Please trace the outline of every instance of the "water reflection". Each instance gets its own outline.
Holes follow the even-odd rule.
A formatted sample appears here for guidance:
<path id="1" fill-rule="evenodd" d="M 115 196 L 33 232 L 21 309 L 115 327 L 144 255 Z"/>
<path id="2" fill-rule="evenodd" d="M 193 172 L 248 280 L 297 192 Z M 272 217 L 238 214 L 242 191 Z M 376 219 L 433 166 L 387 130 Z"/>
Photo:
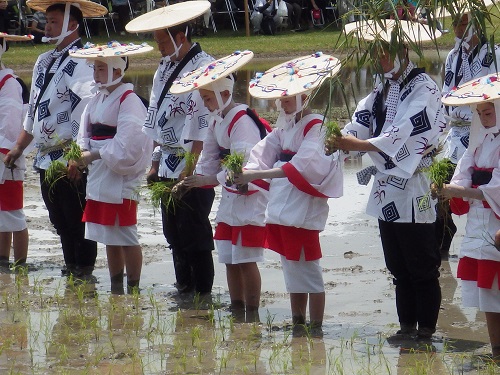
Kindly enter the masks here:
<path id="1" fill-rule="evenodd" d="M 333 86 L 332 97 L 332 107 L 345 107 L 347 101 L 349 109 L 354 109 L 358 101 L 367 95 L 373 89 L 373 77 L 374 73 L 369 67 L 365 67 L 358 71 L 354 65 L 346 65 L 342 67 L 341 73 L 338 77 L 339 83 Z M 276 109 L 273 101 L 264 100 L 252 98 L 249 94 L 247 89 L 249 81 L 256 73 L 255 67 L 250 64 L 246 66 L 247 69 L 239 71 L 233 94 L 236 102 L 245 103 L 258 111 L 265 112 L 274 112 Z M 136 92 L 143 97 L 148 98 L 152 88 L 152 83 L 154 71 L 142 71 L 134 70 L 127 73 L 126 80 L 134 84 Z M 420 61 L 418 65 L 425 68 L 427 73 L 436 81 L 440 88 L 442 85 L 442 77 L 443 61 L 442 57 L 434 56 L 424 61 Z M 312 108 L 320 110 L 326 108 L 329 98 L 329 86 L 325 84 L 314 98 L 311 104 Z M 280 62 L 269 60 L 264 64 L 260 62 L 258 68 L 264 70 L 270 68 Z"/>

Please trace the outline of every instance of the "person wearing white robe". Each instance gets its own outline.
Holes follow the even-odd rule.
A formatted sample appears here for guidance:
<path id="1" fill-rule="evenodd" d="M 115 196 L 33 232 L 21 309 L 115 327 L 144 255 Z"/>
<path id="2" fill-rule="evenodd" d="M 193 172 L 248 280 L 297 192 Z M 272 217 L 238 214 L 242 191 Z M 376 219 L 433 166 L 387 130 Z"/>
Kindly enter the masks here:
<path id="1" fill-rule="evenodd" d="M 252 118 L 247 114 L 248 106 L 236 103 L 231 99 L 235 81 L 227 77 L 198 89 L 206 107 L 212 112 L 214 119 L 209 126 L 207 136 L 203 143 L 203 150 L 196 167 L 196 175 L 188 176 L 183 180 L 187 187 L 199 187 L 207 185 L 222 185 L 221 199 L 215 220 L 217 224 L 214 236 L 219 256 L 219 263 L 226 263 L 227 279 L 233 316 L 251 322 L 258 320 L 258 310 L 260 303 L 261 279 L 257 262 L 264 262 L 263 249 L 265 242 L 264 214 L 267 203 L 267 190 L 252 184 L 248 192 L 240 193 L 235 185 L 227 183 L 228 169 L 221 164 L 221 160 L 230 153 L 243 154 L 246 161 L 253 146 L 262 139 L 260 130 Z"/>
<path id="2" fill-rule="evenodd" d="M 181 181 L 186 176 L 193 173 L 182 154 L 187 151 L 199 156 L 208 127 L 208 113 L 197 91 L 185 94 L 175 95 L 167 91 L 159 106 L 162 91 L 174 72 L 179 64 L 184 65 L 177 75 L 179 77 L 213 60 L 209 55 L 202 51 L 199 44 L 191 42 L 191 29 L 186 22 L 173 27 L 154 31 L 154 36 L 161 54 L 162 59 L 154 77 L 147 117 L 142 130 L 158 144 L 153 154 L 151 168 L 148 174 L 148 181 Z M 162 212 L 163 232 L 172 251 L 176 280 L 175 286 L 180 293 L 194 292 L 202 294 L 211 293 L 214 276 L 212 252 L 214 248 L 212 228 L 208 218 L 215 195 L 213 188 L 193 188 L 188 191 L 174 210 L 169 210 L 162 203 Z"/>
<path id="3" fill-rule="evenodd" d="M 375 176 L 367 207 L 367 213 L 378 219 L 383 249 L 387 267 L 393 276 L 396 287 L 396 305 L 401 328 L 397 333 L 428 339 L 435 332 L 441 300 L 439 277 L 440 256 L 435 243 L 435 200 L 431 198 L 429 191 L 430 182 L 423 169 L 431 164 L 432 152 L 438 144 L 439 137 L 445 125 L 440 98 L 440 91 L 436 84 L 422 69 L 418 69 L 409 59 L 406 47 L 402 47 L 394 58 L 388 51 L 389 46 L 380 49 L 377 59 L 383 72 L 388 78 L 385 86 L 379 79 L 373 92 L 359 102 L 351 121 L 341 130 L 345 136 L 337 138 L 336 146 L 341 150 L 367 152 L 375 166 L 360 173 L 360 178 Z M 369 184 L 367 178 L 362 184 Z"/>
<path id="4" fill-rule="evenodd" d="M 330 156 L 325 155 L 323 147 L 324 137 L 323 116 L 312 113 L 307 105 L 308 95 L 304 93 L 296 96 L 287 96 L 276 101 L 281 111 L 276 126 L 271 133 L 253 147 L 248 161 L 242 173 L 234 179 L 237 184 L 243 184 L 262 179 L 271 179 L 269 190 L 269 201 L 265 215 L 267 247 L 280 254 L 287 292 L 289 292 L 294 330 L 299 334 L 306 321 L 306 309 L 309 301 L 310 327 L 316 330 L 321 329 L 324 314 L 325 294 L 320 261 L 322 254 L 318 235 L 325 227 L 329 209 L 328 197 L 341 197 L 343 190 L 343 180 L 341 164 L 338 153 Z"/>
<path id="5" fill-rule="evenodd" d="M 23 184 L 26 167 L 25 156 L 21 155 L 17 160 L 14 168 L 9 168 L 4 162 L 0 162 L 0 266 L 8 268 L 11 244 L 13 244 L 15 265 L 25 264 L 27 258 L 29 237 L 25 215 L 23 209 Z M 2 161 L 5 156 L 15 145 L 18 137 L 22 130 L 23 110 L 22 88 L 12 69 L 0 68 L 0 157 Z M 0 48 L 3 52 L 2 42 L 0 38 Z"/>
<path id="6" fill-rule="evenodd" d="M 457 277 L 461 279 L 462 291 L 462 304 L 466 307 L 476 307 L 485 312 L 487 324 L 494 360 L 500 360 L 500 286 L 499 282 L 500 268 L 500 251 L 495 245 L 496 234 L 500 228 L 500 101 L 479 103 L 471 108 L 478 114 L 473 117 L 471 128 L 471 141 L 469 147 L 459 161 L 451 182 L 442 188 L 442 193 L 446 197 L 466 201 L 469 205 L 465 234 L 460 249 L 460 258 L 457 273 Z"/>
<path id="7" fill-rule="evenodd" d="M 39 171 L 42 196 L 49 213 L 49 217 L 60 238 L 66 267 L 62 269 L 62 275 L 88 276 L 92 274 L 97 254 L 97 243 L 84 239 L 85 225 L 81 220 L 85 203 L 85 195 L 86 175 L 82 175 L 78 181 L 71 181 L 66 177 L 60 179 L 50 188 L 45 181 L 45 172 L 52 161 L 60 161 L 66 164 L 63 154 L 64 147 L 77 137 L 82 113 L 91 96 L 92 69 L 83 61 L 69 57 L 69 49 L 83 47 L 78 33 L 79 25 L 83 20 L 82 12 L 77 6 L 61 3 L 54 3 L 47 8 L 46 13 L 47 18 L 46 37 L 49 42 L 57 45 L 55 49 L 41 54 L 36 61 L 33 72 L 28 111 L 24 124 L 24 129 L 17 141 L 15 147 L 7 154 L 6 161 L 14 163 L 33 139 L 38 150 L 34 162 L 35 168 Z"/>
<path id="8" fill-rule="evenodd" d="M 148 164 L 152 150 L 152 141 L 142 131 L 142 125 L 146 113 L 146 109 L 140 98 L 134 93 L 132 84 L 121 82 L 127 64 L 125 58 L 118 57 L 94 59 L 94 77 L 100 91 L 88 104 L 83 114 L 78 143 L 84 151 L 82 157 L 89 170 L 87 186 L 87 203 L 83 217 L 85 224 L 85 238 L 105 244 L 111 281 L 112 293 L 123 294 L 124 269 L 126 268 L 128 291 L 132 291 L 139 286 L 142 264 L 142 253 L 137 234 L 137 216 L 138 190 Z"/>
<path id="9" fill-rule="evenodd" d="M 493 51 L 488 43 L 471 20 L 471 13 L 457 15 L 453 23 L 455 38 L 455 46 L 447 55 L 444 68 L 444 80 L 442 90 L 443 96 L 452 89 L 470 80 L 496 71 L 496 65 L 493 58 L 500 62 L 500 48 L 495 45 Z M 453 107 L 445 106 L 449 127 L 448 133 L 444 141 L 445 145 L 444 157 L 449 159 L 455 166 L 463 155 L 469 144 L 470 123 L 472 119 L 472 113 L 469 106 L 459 106 Z M 436 223 L 437 239 L 441 254 L 446 257 L 449 253 L 452 240 L 457 229 L 449 209 L 438 211 L 438 217 Z"/>

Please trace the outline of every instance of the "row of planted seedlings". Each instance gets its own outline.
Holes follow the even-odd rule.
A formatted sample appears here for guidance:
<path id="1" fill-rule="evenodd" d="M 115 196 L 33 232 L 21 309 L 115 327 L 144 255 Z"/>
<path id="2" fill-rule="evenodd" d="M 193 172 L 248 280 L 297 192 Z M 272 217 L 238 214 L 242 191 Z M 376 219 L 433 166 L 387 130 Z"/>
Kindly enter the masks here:
<path id="1" fill-rule="evenodd" d="M 359 373 L 383 374 L 396 372 L 395 360 L 385 356 L 383 336 L 377 343 L 369 343 L 365 338 L 354 335 L 348 339 L 333 340 L 326 346 L 325 341 L 306 337 L 298 340 L 292 339 L 291 330 L 276 329 L 273 315 L 268 311 L 264 323 L 236 323 L 219 302 L 205 306 L 195 298 L 192 310 L 180 310 L 168 300 L 157 296 L 151 291 L 141 295 L 113 296 L 97 293 L 94 284 L 81 283 L 70 278 L 66 282 L 43 279 L 41 275 L 31 276 L 21 273 L 16 274 L 10 288 L 4 288 L 2 307 L 4 337 L 0 345 L 0 354 L 10 359 L 1 369 L 14 373 L 44 373 L 55 368 L 60 373 L 106 373 L 112 369 L 121 369 L 126 373 L 267 373 L 306 374 L 320 370 L 328 374 Z M 418 349 L 422 352 L 412 357 L 415 374 L 433 373 L 437 367 L 451 374 L 456 367 L 471 362 L 468 355 L 447 355 L 446 350 L 440 356 L 433 354 L 432 350 Z M 173 210 L 183 192 L 182 184 L 176 186 L 163 182 L 157 182 L 139 189 L 138 194 L 145 190 L 148 199 L 156 209 L 162 204 Z M 231 174 L 238 174 L 243 169 L 244 155 L 232 153 L 222 161 Z M 427 171 L 438 186 L 448 167 L 446 161 L 436 161 Z M 56 163 L 46 172 L 49 185 L 66 174 L 67 167 Z M 339 126 L 334 120 L 325 121 L 325 146 L 328 140 L 341 135 Z M 73 142 L 65 152 L 65 159 L 79 161 L 82 152 Z M 194 169 L 195 160 L 193 155 L 186 153 L 185 157 L 189 168 Z M 478 372 L 488 374 L 496 369 L 484 364 Z M 230 177 L 227 184 L 233 185 Z"/>
<path id="2" fill-rule="evenodd" d="M 237 323 L 218 300 L 207 304 L 195 297 L 191 309 L 180 310 L 170 299 L 154 294 L 152 290 L 125 296 L 117 296 L 97 292 L 93 284 L 82 283 L 72 279 L 46 279 L 38 274 L 7 276 L 14 280 L 8 285 L 4 285 L 0 316 L 2 327 L 0 342 L 0 373 L 37 374 L 53 373 L 90 374 L 113 373 L 119 369 L 124 373 L 150 374 L 213 373 L 307 374 L 319 371 L 329 374 L 361 373 L 366 374 L 397 374 L 400 366 L 413 368 L 411 374 L 456 373 L 461 366 L 475 366 L 471 354 L 453 354 L 445 349 L 440 353 L 434 353 L 432 348 L 408 349 L 407 355 L 399 355 L 399 348 L 389 350 L 383 333 L 374 341 L 352 332 L 349 338 L 343 337 L 319 339 L 311 337 L 293 338 L 291 330 L 285 330 L 268 310 L 261 323 Z M 477 374 L 494 374 L 496 369 L 486 362 L 479 364 L 476 360 Z"/>

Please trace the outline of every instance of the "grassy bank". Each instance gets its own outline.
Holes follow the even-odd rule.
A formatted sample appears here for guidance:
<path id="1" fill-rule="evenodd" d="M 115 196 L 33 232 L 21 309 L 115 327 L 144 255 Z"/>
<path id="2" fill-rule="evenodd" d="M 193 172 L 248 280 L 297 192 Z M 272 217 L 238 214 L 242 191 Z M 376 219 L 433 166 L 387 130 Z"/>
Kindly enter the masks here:
<path id="1" fill-rule="evenodd" d="M 234 51 L 248 49 L 254 52 L 257 59 L 280 58 L 292 57 L 317 51 L 339 55 L 343 52 L 339 45 L 344 38 L 339 29 L 332 27 L 328 27 L 322 30 L 310 30 L 305 32 L 297 33 L 286 31 L 274 36 L 254 36 L 246 37 L 243 30 L 236 32 L 225 30 L 214 33 L 210 32 L 208 36 L 195 38 L 203 48 L 215 57 L 221 57 Z M 17 43 L 11 45 L 10 49 L 3 57 L 4 64 L 16 70 L 31 70 L 38 55 L 54 47 L 50 45 L 32 45 L 25 43 Z M 113 35 L 109 38 L 103 36 L 91 38 L 93 43 L 102 44 L 115 38 L 121 42 L 128 42 L 139 43 L 146 42 L 155 47 L 153 51 L 147 54 L 132 58 L 132 66 L 143 65 L 157 65 L 159 57 L 155 42 L 150 34 L 129 34 L 123 37 L 117 37 Z M 438 45 L 440 49 L 447 50 L 453 46 L 454 42 L 453 35 L 449 33 L 440 39 Z M 428 49 L 435 49 L 435 45 L 429 44 Z M 84 42 L 89 39 L 83 37 Z"/>

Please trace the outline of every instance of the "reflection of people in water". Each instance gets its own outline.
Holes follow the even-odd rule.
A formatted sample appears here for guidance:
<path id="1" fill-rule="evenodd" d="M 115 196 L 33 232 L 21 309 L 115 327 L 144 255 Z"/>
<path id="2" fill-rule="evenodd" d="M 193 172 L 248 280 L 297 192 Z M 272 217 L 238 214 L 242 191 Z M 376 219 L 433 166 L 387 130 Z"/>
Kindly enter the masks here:
<path id="1" fill-rule="evenodd" d="M 201 311 L 183 310 L 178 310 L 176 316 L 166 318 L 172 321 L 175 326 L 172 333 L 168 333 L 173 336 L 172 348 L 168 351 L 168 359 L 169 367 L 173 373 L 195 374 L 196 373 L 214 373 L 219 369 L 224 367 L 224 363 L 217 366 L 214 349 L 217 345 L 218 335 L 223 335 L 221 340 L 226 339 L 225 334 L 229 335 L 230 321 L 225 325 L 226 329 L 219 328 L 215 328 L 214 324 L 220 324 L 225 319 L 219 320 L 216 316 L 212 322 L 207 314 L 203 314 Z M 227 358 L 223 356 L 220 360 Z"/>

